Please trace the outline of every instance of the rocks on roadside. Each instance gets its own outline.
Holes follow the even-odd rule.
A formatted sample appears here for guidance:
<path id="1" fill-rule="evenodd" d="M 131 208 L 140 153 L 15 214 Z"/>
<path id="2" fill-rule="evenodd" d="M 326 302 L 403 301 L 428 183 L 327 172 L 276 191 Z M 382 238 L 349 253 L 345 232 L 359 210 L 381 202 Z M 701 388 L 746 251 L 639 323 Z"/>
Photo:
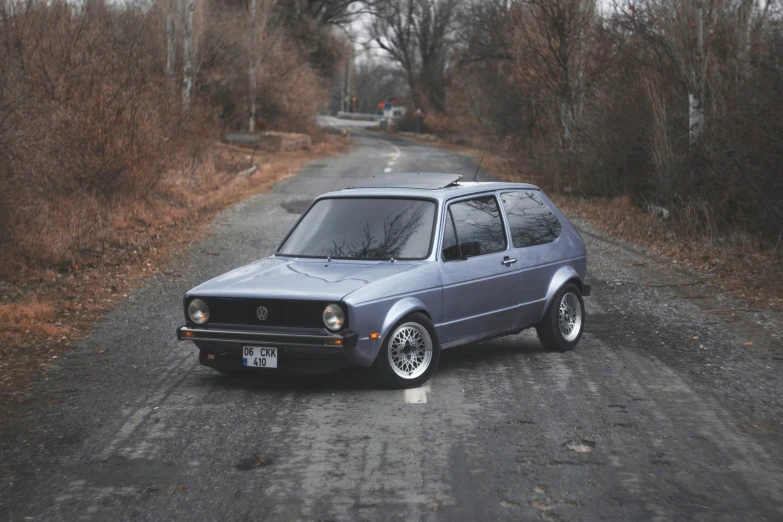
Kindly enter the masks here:
<path id="1" fill-rule="evenodd" d="M 305 134 L 267 131 L 259 133 L 238 132 L 225 134 L 225 142 L 236 145 L 244 145 L 254 146 L 261 150 L 268 152 L 283 152 L 300 150 L 310 148 L 312 144 L 311 136 Z"/>

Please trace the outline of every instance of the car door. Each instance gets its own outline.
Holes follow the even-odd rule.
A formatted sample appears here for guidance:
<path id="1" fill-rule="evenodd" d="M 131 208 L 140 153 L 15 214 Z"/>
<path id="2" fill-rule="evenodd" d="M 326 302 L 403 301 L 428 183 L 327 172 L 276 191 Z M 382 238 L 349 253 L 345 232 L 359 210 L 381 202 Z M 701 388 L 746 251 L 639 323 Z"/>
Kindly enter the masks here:
<path id="1" fill-rule="evenodd" d="M 511 328 L 518 320 L 519 271 L 507 235 L 499 202 L 495 194 L 487 194 L 449 202 L 445 214 L 439 261 L 443 282 L 443 322 L 439 330 L 442 344 L 484 333 Z"/>
<path id="2" fill-rule="evenodd" d="M 543 314 L 548 287 L 553 273 L 561 266 L 557 263 L 560 259 L 555 243 L 562 231 L 561 223 L 540 196 L 538 190 L 520 190 L 501 193 L 501 199 L 520 273 L 520 318 L 524 327 L 536 323 Z"/>

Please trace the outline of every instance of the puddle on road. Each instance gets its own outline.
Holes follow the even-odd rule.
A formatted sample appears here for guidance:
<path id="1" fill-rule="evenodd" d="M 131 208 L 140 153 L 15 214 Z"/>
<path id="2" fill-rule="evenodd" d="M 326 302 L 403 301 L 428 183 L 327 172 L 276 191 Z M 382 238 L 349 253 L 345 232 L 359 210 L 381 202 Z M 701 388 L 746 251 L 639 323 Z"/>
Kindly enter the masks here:
<path id="1" fill-rule="evenodd" d="M 579 453 L 588 453 L 592 452 L 597 443 L 587 440 L 581 440 L 579 441 L 572 441 L 565 444 L 565 448 L 571 451 Z"/>

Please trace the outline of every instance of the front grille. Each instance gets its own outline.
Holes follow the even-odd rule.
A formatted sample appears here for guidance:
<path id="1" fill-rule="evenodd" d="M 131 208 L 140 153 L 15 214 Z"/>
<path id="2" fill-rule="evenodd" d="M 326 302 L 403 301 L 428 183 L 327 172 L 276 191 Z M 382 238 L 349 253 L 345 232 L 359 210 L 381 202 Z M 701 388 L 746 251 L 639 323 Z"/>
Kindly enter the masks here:
<path id="1" fill-rule="evenodd" d="M 322 313 L 329 301 L 310 301 L 248 298 L 223 298 L 209 297 L 204 299 L 209 307 L 210 313 L 209 324 L 228 324 L 253 326 L 324 328 Z M 257 311 L 259 307 L 264 307 L 267 311 L 267 316 L 265 320 L 258 319 Z"/>

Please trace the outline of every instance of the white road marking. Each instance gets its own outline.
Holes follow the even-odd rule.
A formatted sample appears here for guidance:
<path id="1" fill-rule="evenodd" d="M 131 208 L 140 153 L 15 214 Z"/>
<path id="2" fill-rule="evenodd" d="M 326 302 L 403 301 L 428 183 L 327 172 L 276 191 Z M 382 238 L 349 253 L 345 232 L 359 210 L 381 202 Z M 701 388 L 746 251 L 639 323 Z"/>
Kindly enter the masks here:
<path id="1" fill-rule="evenodd" d="M 391 172 L 392 169 L 389 167 L 388 167 L 384 169 L 384 172 L 387 173 Z"/>
<path id="2" fill-rule="evenodd" d="M 422 404 L 427 403 L 427 395 L 431 390 L 430 386 L 421 387 L 412 389 L 406 389 L 404 393 L 404 397 L 405 403 L 410 404 Z"/>

